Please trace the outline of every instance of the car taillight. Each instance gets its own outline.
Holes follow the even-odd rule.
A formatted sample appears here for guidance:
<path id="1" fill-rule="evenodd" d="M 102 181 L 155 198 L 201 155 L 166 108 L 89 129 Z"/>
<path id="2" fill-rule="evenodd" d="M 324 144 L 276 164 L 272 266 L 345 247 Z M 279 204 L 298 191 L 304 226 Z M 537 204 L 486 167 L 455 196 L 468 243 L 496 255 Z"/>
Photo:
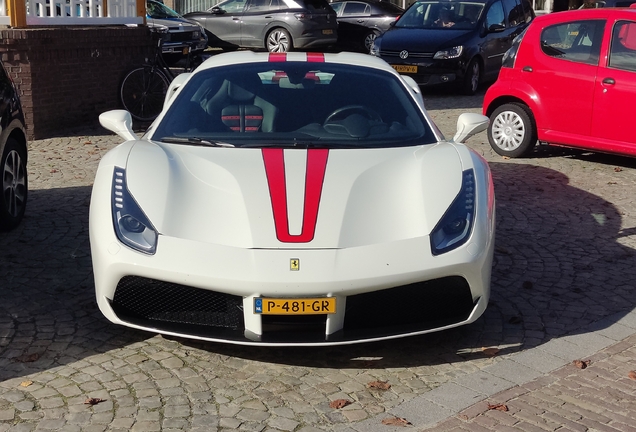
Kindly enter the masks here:
<path id="1" fill-rule="evenodd" d="M 309 20 L 313 19 L 313 15 L 309 13 L 295 13 L 294 16 L 299 20 Z"/>

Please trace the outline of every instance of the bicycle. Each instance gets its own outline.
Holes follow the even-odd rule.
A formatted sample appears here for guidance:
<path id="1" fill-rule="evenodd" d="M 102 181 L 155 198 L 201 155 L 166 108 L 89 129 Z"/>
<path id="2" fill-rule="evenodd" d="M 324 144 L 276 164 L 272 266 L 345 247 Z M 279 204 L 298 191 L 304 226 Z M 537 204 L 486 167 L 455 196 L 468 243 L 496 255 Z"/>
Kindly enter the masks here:
<path id="1" fill-rule="evenodd" d="M 163 37 L 168 29 L 151 29 L 153 37 L 156 41 L 154 56 L 150 61 L 147 57 L 145 64 L 130 71 L 124 78 L 120 87 L 120 99 L 125 109 L 130 112 L 131 116 L 138 121 L 145 122 L 154 120 L 160 113 L 163 108 L 164 99 L 170 84 L 177 74 L 171 70 L 163 58 L 162 53 Z M 189 47 L 184 72 L 192 71 L 198 65 L 193 61 Z"/>

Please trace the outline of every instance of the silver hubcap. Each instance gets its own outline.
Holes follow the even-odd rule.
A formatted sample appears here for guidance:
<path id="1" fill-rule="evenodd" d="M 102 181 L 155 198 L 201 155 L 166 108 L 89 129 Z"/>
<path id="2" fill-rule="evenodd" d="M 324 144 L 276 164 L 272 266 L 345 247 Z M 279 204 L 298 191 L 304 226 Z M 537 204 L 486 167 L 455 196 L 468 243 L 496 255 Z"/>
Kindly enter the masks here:
<path id="1" fill-rule="evenodd" d="M 476 91 L 478 87 L 479 83 L 479 65 L 475 62 L 472 67 L 471 80 L 471 90 Z"/>
<path id="2" fill-rule="evenodd" d="M 377 37 L 378 36 L 374 33 L 369 33 L 365 38 L 365 42 L 364 40 L 366 50 L 369 51 L 370 51 L 373 43 Z"/>
<path id="3" fill-rule="evenodd" d="M 522 118 L 516 113 L 512 111 L 504 111 L 495 117 L 492 127 L 492 137 L 496 145 L 501 149 L 507 151 L 512 151 L 518 148 L 522 143 L 526 133 L 526 129 Z"/>
<path id="4" fill-rule="evenodd" d="M 268 38 L 268 52 L 287 52 L 289 47 L 289 40 L 287 36 L 284 32 L 280 31 L 273 31 Z"/>
<path id="5" fill-rule="evenodd" d="M 24 205 L 26 193 L 26 174 L 19 153 L 13 150 L 9 153 L 3 168 L 3 175 L 2 190 L 8 213 L 13 217 L 17 217 Z"/>

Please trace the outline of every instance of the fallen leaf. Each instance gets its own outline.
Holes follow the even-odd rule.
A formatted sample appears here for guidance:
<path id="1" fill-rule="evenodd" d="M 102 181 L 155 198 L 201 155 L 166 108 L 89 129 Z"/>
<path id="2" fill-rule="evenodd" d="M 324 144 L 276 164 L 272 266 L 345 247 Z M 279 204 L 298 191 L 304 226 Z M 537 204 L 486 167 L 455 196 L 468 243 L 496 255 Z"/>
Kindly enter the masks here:
<path id="1" fill-rule="evenodd" d="M 590 363 L 590 360 L 574 360 L 573 363 L 576 367 L 580 369 L 584 369 L 588 367 Z"/>
<path id="2" fill-rule="evenodd" d="M 97 404 L 105 401 L 104 399 L 96 398 L 87 398 L 84 404 L 92 405 L 96 405 Z"/>
<path id="3" fill-rule="evenodd" d="M 530 281 L 524 281 L 522 285 L 523 288 L 526 289 L 532 289 L 533 287 L 533 283 Z"/>
<path id="4" fill-rule="evenodd" d="M 492 347 L 488 348 L 482 348 L 482 350 L 483 354 L 487 356 L 492 357 L 498 354 L 500 350 L 500 349 Z"/>
<path id="5" fill-rule="evenodd" d="M 503 156 L 502 159 L 507 160 L 509 160 L 511 158 L 507 156 Z"/>
<path id="6" fill-rule="evenodd" d="M 368 388 L 373 388 L 383 390 L 387 390 L 391 388 L 391 384 L 388 383 L 388 381 L 372 381 L 374 382 L 369 382 L 367 385 Z"/>
<path id="7" fill-rule="evenodd" d="M 628 373 L 628 377 L 633 380 L 636 380 L 636 371 L 631 371 Z"/>
<path id="8" fill-rule="evenodd" d="M 330 402 L 329 406 L 332 408 L 339 409 L 351 404 L 351 401 L 344 399 L 338 399 Z"/>
<path id="9" fill-rule="evenodd" d="M 32 383 L 33 385 L 33 381 L 27 380 L 28 381 L 24 381 L 20 383 L 20 386 L 23 387 L 27 387 L 31 385 Z"/>
<path id="10" fill-rule="evenodd" d="M 508 409 L 507 405 L 501 403 L 499 404 L 492 404 L 488 403 L 488 409 L 491 410 L 497 410 L 507 412 L 508 410 Z"/>
<path id="11" fill-rule="evenodd" d="M 22 363 L 33 362 L 37 361 L 39 359 L 40 355 L 39 353 L 34 353 L 29 355 L 25 354 L 16 358 L 15 360 Z"/>
<path id="12" fill-rule="evenodd" d="M 623 169 L 620 167 L 615 167 L 614 170 L 616 172 L 621 172 Z"/>
<path id="13" fill-rule="evenodd" d="M 84 142 L 84 145 L 88 145 L 93 143 L 89 140 L 88 140 Z"/>
<path id="14" fill-rule="evenodd" d="M 393 417 L 389 418 L 386 418 L 382 420 L 382 424 L 387 425 L 398 426 L 402 426 L 404 427 L 411 424 L 410 422 L 403 418 L 397 417 Z"/>
<path id="15" fill-rule="evenodd" d="M 611 185 L 615 185 L 618 183 L 614 181 L 611 181 L 606 184 Z"/>
<path id="16" fill-rule="evenodd" d="M 50 173 L 56 173 L 59 171 L 56 169 L 52 169 L 51 168 Z"/>

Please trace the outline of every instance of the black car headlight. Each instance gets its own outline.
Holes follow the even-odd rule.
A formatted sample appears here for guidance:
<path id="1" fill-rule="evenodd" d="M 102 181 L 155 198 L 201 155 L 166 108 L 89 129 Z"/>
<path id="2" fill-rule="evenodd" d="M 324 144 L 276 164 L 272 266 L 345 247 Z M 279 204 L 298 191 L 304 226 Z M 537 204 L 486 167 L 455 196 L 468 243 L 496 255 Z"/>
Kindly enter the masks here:
<path id="1" fill-rule="evenodd" d="M 461 46 L 457 46 L 443 50 L 438 51 L 434 54 L 433 58 L 436 59 L 452 59 L 460 57 L 463 51 L 463 46 L 459 45 Z"/>
<path id="2" fill-rule="evenodd" d="M 117 236 L 120 241 L 131 248 L 144 253 L 151 254 L 155 254 L 158 237 L 157 231 L 152 225 L 130 193 L 127 188 L 125 170 L 116 166 L 113 174 L 112 195 L 112 206 L 111 204 L 114 228 Z"/>
<path id="3" fill-rule="evenodd" d="M 444 215 L 433 230 L 430 237 L 432 254 L 439 255 L 457 248 L 465 243 L 470 236 L 474 222 L 475 210 L 475 178 L 473 169 L 470 169 L 463 172 L 463 177 L 461 189 L 459 193 Z"/>

